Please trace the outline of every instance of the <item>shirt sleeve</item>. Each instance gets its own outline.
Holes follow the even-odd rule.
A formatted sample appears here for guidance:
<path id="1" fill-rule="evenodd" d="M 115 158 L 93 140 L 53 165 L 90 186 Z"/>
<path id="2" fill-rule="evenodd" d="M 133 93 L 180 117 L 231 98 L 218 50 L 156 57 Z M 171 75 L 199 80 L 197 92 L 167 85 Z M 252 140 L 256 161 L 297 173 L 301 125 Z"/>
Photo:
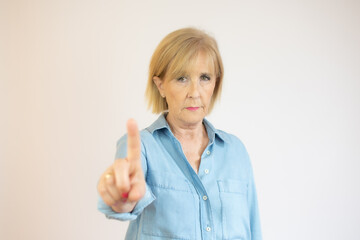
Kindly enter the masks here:
<path id="1" fill-rule="evenodd" d="M 141 214 L 145 207 L 152 203 L 156 198 L 146 182 L 146 191 L 144 197 L 138 201 L 136 205 L 132 211 L 128 213 L 118 213 L 112 210 L 112 208 L 105 203 L 99 195 L 98 200 L 98 210 L 103 213 L 104 213 L 107 218 L 111 219 L 115 219 L 123 221 L 134 220 Z M 121 158 L 125 158 L 127 155 L 127 135 L 126 135 L 119 139 L 117 143 L 117 147 L 115 157 L 115 159 Z M 146 179 L 147 168 L 146 157 L 146 152 L 143 143 L 141 143 L 141 159 L 143 171 Z"/>

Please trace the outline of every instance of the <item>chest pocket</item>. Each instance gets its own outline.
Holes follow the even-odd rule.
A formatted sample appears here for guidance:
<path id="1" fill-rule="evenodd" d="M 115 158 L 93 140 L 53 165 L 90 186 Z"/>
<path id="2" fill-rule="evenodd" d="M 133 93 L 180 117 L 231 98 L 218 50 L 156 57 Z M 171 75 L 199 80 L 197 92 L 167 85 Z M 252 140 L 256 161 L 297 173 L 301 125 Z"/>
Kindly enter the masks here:
<path id="1" fill-rule="evenodd" d="M 198 199 L 195 197 L 190 184 L 187 179 L 168 173 L 152 171 L 147 173 L 147 182 L 156 197 L 154 202 L 144 209 L 142 225 L 143 223 L 142 233 L 146 235 L 174 239 L 179 239 L 186 240 L 195 239 L 196 229 L 196 220 Z"/>
<path id="2" fill-rule="evenodd" d="M 217 180 L 218 186 L 221 203 L 223 239 L 226 240 L 240 240 L 247 239 L 250 235 L 249 213 L 247 201 L 247 181 L 237 180 Z"/>

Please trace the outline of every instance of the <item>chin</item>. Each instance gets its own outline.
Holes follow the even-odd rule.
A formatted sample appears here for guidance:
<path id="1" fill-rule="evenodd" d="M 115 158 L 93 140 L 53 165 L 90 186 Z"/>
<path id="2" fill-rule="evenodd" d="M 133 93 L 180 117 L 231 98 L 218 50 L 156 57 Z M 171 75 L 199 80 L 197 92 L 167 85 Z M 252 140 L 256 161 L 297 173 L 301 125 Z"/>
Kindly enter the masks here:
<path id="1" fill-rule="evenodd" d="M 189 123 L 194 124 L 200 122 L 202 122 L 205 116 L 207 116 L 203 113 L 205 112 L 190 112 L 186 114 L 185 113 L 184 119 L 183 117 L 184 121 L 185 121 Z"/>

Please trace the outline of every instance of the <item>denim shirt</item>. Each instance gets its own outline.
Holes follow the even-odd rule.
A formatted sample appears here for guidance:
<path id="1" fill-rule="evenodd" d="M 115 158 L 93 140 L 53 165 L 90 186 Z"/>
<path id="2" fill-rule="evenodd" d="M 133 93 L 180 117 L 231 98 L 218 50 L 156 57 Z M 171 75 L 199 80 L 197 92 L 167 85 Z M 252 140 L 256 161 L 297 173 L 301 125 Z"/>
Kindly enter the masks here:
<path id="1" fill-rule="evenodd" d="M 152 125 L 140 132 L 141 140 L 142 165 L 146 181 L 146 194 L 136 205 L 131 213 L 116 213 L 99 198 L 97 208 L 109 218 L 125 221 L 130 220 L 129 226 L 126 236 L 127 240 L 140 239 L 171 239 L 194 240 L 204 239 L 209 240 L 225 239 L 262 240 L 257 199 L 252 168 L 246 149 L 240 140 L 235 136 L 216 129 L 204 118 L 203 122 L 209 138 L 209 142 L 202 155 L 198 173 L 195 172 L 187 160 L 180 143 L 174 136 L 165 118 L 166 114 L 162 114 Z M 114 159 L 126 157 L 127 145 L 127 137 L 125 134 L 117 143 L 117 151 Z"/>

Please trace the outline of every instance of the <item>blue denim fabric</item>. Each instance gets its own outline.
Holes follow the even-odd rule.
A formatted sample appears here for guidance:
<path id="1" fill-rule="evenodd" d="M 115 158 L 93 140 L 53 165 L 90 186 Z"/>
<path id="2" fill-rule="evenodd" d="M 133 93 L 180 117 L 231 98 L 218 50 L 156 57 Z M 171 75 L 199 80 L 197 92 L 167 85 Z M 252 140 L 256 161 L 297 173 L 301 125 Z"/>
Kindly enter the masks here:
<path id="1" fill-rule="evenodd" d="M 98 209 L 111 219 L 126 220 L 131 220 L 125 239 L 180 239 L 184 240 L 221 239 L 262 240 L 257 198 L 252 168 L 246 149 L 240 140 L 235 136 L 216 129 L 204 118 L 204 122 L 209 138 L 209 143 L 202 155 L 198 175 L 193 169 L 188 162 L 182 150 L 181 144 L 173 135 L 165 118 L 163 113 L 151 126 L 141 131 L 142 164 L 146 181 L 146 194 L 137 204 L 131 213 L 116 213 L 99 198 Z M 115 159 L 125 157 L 127 149 L 127 136 L 125 135 L 118 141 Z"/>

